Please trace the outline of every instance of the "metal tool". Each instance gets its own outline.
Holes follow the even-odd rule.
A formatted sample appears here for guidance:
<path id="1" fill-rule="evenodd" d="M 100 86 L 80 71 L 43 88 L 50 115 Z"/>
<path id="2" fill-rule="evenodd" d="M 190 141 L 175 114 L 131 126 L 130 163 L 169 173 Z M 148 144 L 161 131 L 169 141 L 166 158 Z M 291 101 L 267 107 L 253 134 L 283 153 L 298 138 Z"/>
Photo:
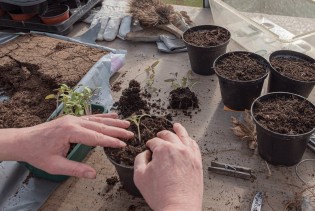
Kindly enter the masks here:
<path id="1" fill-rule="evenodd" d="M 252 170 L 249 168 L 238 166 L 221 163 L 215 162 L 214 161 L 212 162 L 210 167 L 208 167 L 208 171 L 211 171 L 216 173 L 239 178 L 246 179 L 246 180 L 253 179 L 254 177 L 252 173 Z"/>
<path id="2" fill-rule="evenodd" d="M 315 133 L 313 134 L 312 134 L 309 141 L 308 146 L 311 151 L 315 153 Z"/>
<path id="3" fill-rule="evenodd" d="M 261 211 L 261 209 L 263 201 L 263 193 L 261 192 L 257 192 L 253 200 L 251 208 L 251 211 Z"/>

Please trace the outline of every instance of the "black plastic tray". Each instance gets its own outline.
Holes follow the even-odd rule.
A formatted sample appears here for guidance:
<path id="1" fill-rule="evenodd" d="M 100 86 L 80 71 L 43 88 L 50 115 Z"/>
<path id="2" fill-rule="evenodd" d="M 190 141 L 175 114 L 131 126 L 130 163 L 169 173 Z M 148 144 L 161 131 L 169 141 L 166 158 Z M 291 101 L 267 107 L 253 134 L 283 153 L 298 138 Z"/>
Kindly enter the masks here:
<path id="1" fill-rule="evenodd" d="M 70 13 L 70 18 L 67 20 L 59 24 L 53 25 L 49 25 L 43 24 L 38 16 L 36 16 L 33 18 L 27 21 L 15 21 L 10 18 L 9 14 L 6 13 L 4 16 L 0 17 L 0 27 L 6 27 L 18 29 L 26 31 L 39 31 L 52 33 L 56 34 L 65 35 L 71 32 L 74 23 L 75 23 L 85 16 L 89 11 L 99 3 L 103 0 L 89 0 L 87 3 L 78 8 L 72 9 L 71 9 Z"/>

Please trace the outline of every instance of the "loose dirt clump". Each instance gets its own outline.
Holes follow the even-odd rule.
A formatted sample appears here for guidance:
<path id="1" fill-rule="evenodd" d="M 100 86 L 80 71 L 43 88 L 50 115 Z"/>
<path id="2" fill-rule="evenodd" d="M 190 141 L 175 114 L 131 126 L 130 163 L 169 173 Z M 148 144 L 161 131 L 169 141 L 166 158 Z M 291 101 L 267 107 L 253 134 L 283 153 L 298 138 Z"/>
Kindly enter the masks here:
<path id="1" fill-rule="evenodd" d="M 34 35 L 23 35 L 1 46 L 0 51 L 0 91 L 1 95 L 5 95 L 9 98 L 0 104 L 0 128 L 17 128 L 33 126 L 45 122 L 56 107 L 55 102 L 49 100 L 45 100 L 45 97 L 53 92 L 62 83 L 72 86 L 76 85 L 80 80 L 99 59 L 107 52 L 79 44 L 72 43 L 44 36 Z"/>
<path id="2" fill-rule="evenodd" d="M 219 45 L 223 44 L 229 40 L 230 38 L 230 34 L 227 30 L 217 27 L 219 28 L 217 28 L 210 30 L 191 31 L 185 34 L 184 36 L 184 40 L 185 40 L 190 44 L 195 45 L 201 47 L 210 47 Z"/>
<path id="3" fill-rule="evenodd" d="M 180 109 L 199 108 L 198 101 L 198 99 L 195 93 L 191 91 L 189 87 L 183 87 L 185 88 L 180 87 L 170 92 L 169 102 L 170 104 L 169 108 L 174 109 Z"/>
<path id="4" fill-rule="evenodd" d="M 307 61 L 300 59 L 289 57 L 278 57 L 271 59 L 271 65 L 281 74 L 287 77 L 300 81 L 315 81 L 315 63 L 311 63 Z"/>
<path id="5" fill-rule="evenodd" d="M 254 58 L 248 53 L 234 53 L 236 54 L 231 54 L 228 56 L 224 58 L 217 64 L 216 69 L 217 73 L 221 75 L 223 77 L 231 80 L 238 81 L 247 81 L 254 80 L 258 79 L 262 77 L 266 74 L 267 69 L 266 67 L 260 59 Z"/>
<path id="6" fill-rule="evenodd" d="M 257 121 L 265 127 L 272 131 L 282 134 L 292 135 L 303 134 L 309 132 L 315 128 L 315 110 L 308 101 L 300 99 L 294 96 L 288 97 L 281 97 L 274 99 L 263 100 L 256 102 L 254 110 L 254 115 Z"/>
<path id="7" fill-rule="evenodd" d="M 119 182 L 119 180 L 117 176 L 112 176 L 114 177 L 107 178 L 106 181 L 107 184 L 113 186 L 117 183 Z"/>
<path id="8" fill-rule="evenodd" d="M 149 109 L 147 101 L 142 99 L 141 96 L 141 90 L 140 83 L 135 80 L 131 80 L 127 89 L 123 90 L 122 95 L 119 100 L 119 101 L 114 104 L 117 106 L 118 114 L 120 115 L 124 118 L 126 118 L 132 115 L 133 114 L 140 114 L 144 112 L 148 113 L 150 109 Z"/>
<path id="9" fill-rule="evenodd" d="M 135 123 L 131 121 L 131 125 L 128 130 L 134 132 L 135 136 L 132 140 L 126 140 L 127 146 L 122 149 L 104 148 L 106 153 L 116 162 L 122 164 L 129 166 L 133 166 L 135 157 L 140 153 L 146 150 L 148 148 L 144 145 L 147 141 L 155 137 L 157 133 L 163 130 L 172 130 L 173 126 L 170 121 L 170 117 L 156 117 L 145 116 L 141 118 L 140 125 L 140 131 L 141 141 L 139 140 L 138 129 Z"/>

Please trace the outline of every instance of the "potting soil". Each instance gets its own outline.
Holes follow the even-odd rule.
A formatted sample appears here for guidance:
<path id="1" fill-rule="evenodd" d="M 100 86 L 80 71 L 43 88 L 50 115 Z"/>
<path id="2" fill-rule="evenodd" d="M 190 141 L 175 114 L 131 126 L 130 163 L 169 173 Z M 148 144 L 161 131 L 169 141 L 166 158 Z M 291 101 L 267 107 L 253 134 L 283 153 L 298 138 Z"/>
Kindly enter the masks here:
<path id="1" fill-rule="evenodd" d="M 315 63 L 311 63 L 307 61 L 300 59 L 289 57 L 277 57 L 272 59 L 271 58 L 271 63 L 274 68 L 281 74 L 287 77 L 300 81 L 315 81 Z"/>
<path id="2" fill-rule="evenodd" d="M 246 81 L 255 80 L 260 78 L 266 74 L 266 67 L 256 58 L 252 58 L 249 53 L 234 53 L 236 54 L 231 54 L 221 60 L 220 61 L 216 66 L 216 71 L 223 77 L 231 80 L 238 81 Z"/>
<path id="3" fill-rule="evenodd" d="M 106 52 L 102 50 L 96 49 L 86 46 L 39 35 L 23 35 L 8 43 L 3 45 L 0 50 L 0 87 L 5 90 L 5 94 L 11 98 L 0 104 L 0 128 L 16 128 L 27 127 L 39 124 L 46 121 L 47 119 L 56 108 L 56 102 L 52 100 L 45 100 L 45 97 L 53 92 L 60 84 L 64 83 L 70 86 L 75 86 L 90 69 Z"/>
<path id="4" fill-rule="evenodd" d="M 207 30 L 193 31 L 186 33 L 184 38 L 188 43 L 201 47 L 208 47 L 220 45 L 226 42 L 230 39 L 230 35 L 228 31 L 219 27 L 211 30 Z"/>
<path id="5" fill-rule="evenodd" d="M 272 131 L 282 134 L 292 135 L 303 134 L 309 132 L 315 128 L 315 110 L 308 101 L 304 100 L 304 101 L 294 96 L 288 97 L 281 97 L 274 99 L 270 99 L 256 102 L 254 110 L 254 115 L 258 122 L 263 125 L 263 127 L 267 128 Z"/>
<path id="6" fill-rule="evenodd" d="M 198 103 L 198 99 L 195 93 L 191 91 L 192 90 L 188 87 L 184 87 L 186 88 L 178 88 L 170 92 L 170 96 L 169 100 L 170 104 L 170 108 L 174 109 L 178 109 L 199 108 Z"/>

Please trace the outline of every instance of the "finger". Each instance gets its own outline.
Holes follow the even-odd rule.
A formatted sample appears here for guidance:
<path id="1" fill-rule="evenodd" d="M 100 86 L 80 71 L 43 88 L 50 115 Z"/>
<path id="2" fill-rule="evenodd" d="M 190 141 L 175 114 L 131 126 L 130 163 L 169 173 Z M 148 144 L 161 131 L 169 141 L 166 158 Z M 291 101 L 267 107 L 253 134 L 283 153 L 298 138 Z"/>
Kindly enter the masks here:
<path id="1" fill-rule="evenodd" d="M 176 122 L 173 126 L 173 130 L 174 130 L 176 134 L 182 142 L 183 144 L 187 145 L 191 145 L 193 141 L 188 134 L 186 130 L 181 124 L 177 123 Z"/>
<path id="2" fill-rule="evenodd" d="M 125 120 L 114 119 L 108 118 L 103 118 L 91 116 L 88 120 L 91 121 L 100 123 L 110 126 L 122 128 L 128 128 L 130 126 L 130 122 Z"/>
<path id="3" fill-rule="evenodd" d="M 162 131 L 158 133 L 157 132 L 157 137 L 169 142 L 176 144 L 182 144 L 182 142 L 177 135 L 169 131 L 165 130 Z"/>
<path id="4" fill-rule="evenodd" d="M 80 123 L 81 126 L 87 129 L 95 131 L 104 135 L 105 135 L 117 138 L 129 139 L 134 137 L 134 134 L 130 131 L 120 128 L 94 122 L 90 121 L 84 121 Z"/>
<path id="5" fill-rule="evenodd" d="M 150 154 L 152 153 L 148 150 L 145 151 L 137 155 L 135 159 L 134 166 L 135 172 L 134 174 L 135 176 L 137 171 L 143 172 L 146 168 L 151 159 L 152 154 Z"/>
<path id="6" fill-rule="evenodd" d="M 57 156 L 55 156 L 51 161 L 47 170 L 48 173 L 52 174 L 65 175 L 78 177 L 83 178 L 93 179 L 96 178 L 96 172 L 93 168 L 88 165 L 81 163 L 69 160 L 63 157 Z"/>
<path id="7" fill-rule="evenodd" d="M 87 117 L 98 117 L 107 118 L 111 118 L 115 119 L 118 118 L 118 114 L 116 113 L 107 113 L 105 114 L 101 114 L 87 115 L 82 117 L 82 118 Z"/>
<path id="8" fill-rule="evenodd" d="M 99 133 L 94 130 L 90 130 L 82 127 L 77 127 L 79 128 L 74 129 L 70 135 L 69 133 L 70 138 L 69 139 L 70 143 L 77 143 L 84 144 L 90 146 L 98 146 L 107 147 L 118 148 L 125 147 L 126 143 L 116 138 Z"/>
<path id="9" fill-rule="evenodd" d="M 165 141 L 165 140 L 158 138 L 154 138 L 146 142 L 146 146 L 153 152 L 154 155 L 154 153 L 158 148 L 163 146 L 164 145 L 170 144 L 170 143 Z"/>

